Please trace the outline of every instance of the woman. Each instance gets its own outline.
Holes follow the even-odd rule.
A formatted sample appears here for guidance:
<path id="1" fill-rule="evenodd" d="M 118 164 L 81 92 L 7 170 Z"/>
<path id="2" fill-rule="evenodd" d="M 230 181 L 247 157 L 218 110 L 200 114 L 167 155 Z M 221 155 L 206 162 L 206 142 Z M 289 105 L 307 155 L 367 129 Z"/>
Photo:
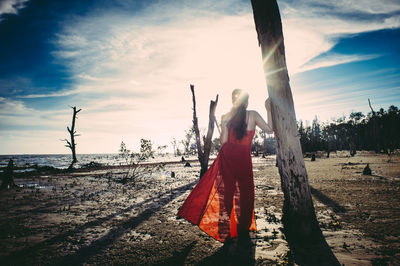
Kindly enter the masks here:
<path id="1" fill-rule="evenodd" d="M 221 134 L 220 138 L 222 146 L 215 160 L 185 201 L 181 208 L 179 209 L 178 216 L 182 217 L 194 224 L 211 236 L 219 241 L 224 242 L 228 239 L 242 235 L 246 236 L 250 230 L 256 230 L 254 214 L 254 186 L 251 155 L 251 144 L 254 136 L 256 125 L 268 133 L 272 133 L 272 127 L 255 111 L 247 111 L 248 99 L 248 94 L 239 89 L 235 89 L 232 93 L 232 100 L 233 106 L 229 113 L 222 116 L 221 123 Z M 268 98 L 265 104 L 268 114 L 268 119 L 270 122 L 270 102 Z"/>

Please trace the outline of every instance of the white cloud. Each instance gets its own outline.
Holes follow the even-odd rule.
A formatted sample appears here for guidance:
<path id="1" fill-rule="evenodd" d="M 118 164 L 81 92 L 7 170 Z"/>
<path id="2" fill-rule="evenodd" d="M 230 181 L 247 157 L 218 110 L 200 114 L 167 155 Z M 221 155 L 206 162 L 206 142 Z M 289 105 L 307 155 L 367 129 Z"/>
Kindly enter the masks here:
<path id="1" fill-rule="evenodd" d="M 400 5 L 399 1 L 395 0 L 382 0 L 378 1 L 372 0 L 364 0 L 352 1 L 344 0 L 335 1 L 331 3 L 335 9 L 340 11 L 347 12 L 351 11 L 356 12 L 361 12 L 369 14 L 383 14 L 392 13 L 400 11 Z M 315 2 L 326 3 L 326 1 L 319 0 Z"/>
<path id="2" fill-rule="evenodd" d="M 281 9 L 286 48 L 288 69 L 292 74 L 303 71 L 308 70 L 304 65 L 317 56 L 331 50 L 340 38 L 352 34 L 357 34 L 365 32 L 386 29 L 396 28 L 400 27 L 400 15 L 396 12 L 400 10 L 400 2 L 391 0 L 383 1 L 374 1 L 366 0 L 364 1 L 332 1 L 294 1 L 289 4 L 284 2 L 281 6 Z M 347 60 L 343 60 L 343 55 L 338 54 L 336 60 L 334 57 L 320 66 L 325 66 L 351 62 L 351 57 L 356 61 L 360 60 L 363 56 L 347 56 Z M 383 16 L 373 16 L 378 13 Z M 367 54 L 366 59 L 371 58 Z"/>
<path id="3" fill-rule="evenodd" d="M 32 111 L 32 110 L 27 109 L 22 101 L 10 101 L 3 97 L 0 97 L 0 114 L 5 115 L 12 115 L 14 114 L 19 115 L 23 115 L 28 113 Z"/>
<path id="4" fill-rule="evenodd" d="M 39 98 L 56 97 L 60 97 L 67 96 L 75 94 L 77 94 L 77 91 L 73 90 L 62 90 L 60 91 L 43 94 L 38 94 L 20 95 L 15 97 L 29 99 L 35 98 Z"/>
<path id="5" fill-rule="evenodd" d="M 137 146 L 140 138 L 149 138 L 160 144 L 168 144 L 173 137 L 182 138 L 184 130 L 190 126 L 192 117 L 189 83 L 195 84 L 200 127 L 207 127 L 209 101 L 219 93 L 220 97 L 216 117 L 229 110 L 231 89 L 238 87 L 247 89 L 251 95 L 250 107 L 265 115 L 262 106 L 267 93 L 250 2 L 244 3 L 237 0 L 223 1 L 162 1 L 148 6 L 139 12 L 130 14 L 113 9 L 107 10 L 99 9 L 82 17 L 70 17 L 53 40 L 57 48 L 53 53 L 68 69 L 74 76 L 76 87 L 55 93 L 22 96 L 21 100 L 50 97 L 75 96 L 75 104 L 82 109 L 77 126 L 81 135 L 79 145 L 80 152 L 115 152 L 122 139 L 131 147 Z M 287 62 L 290 75 L 312 69 L 374 58 L 380 55 L 352 55 L 332 54 L 322 57 L 317 57 L 331 50 L 341 36 L 400 26 L 398 1 L 365 1 L 361 3 L 352 1 L 306 1 L 280 2 L 284 31 Z M 70 123 L 71 111 L 66 105 L 58 112 L 45 111 L 41 112 L 27 108 L 22 101 L 9 100 L 6 104 L 26 117 L 13 123 L 21 124 L 26 121 L 41 125 L 51 125 L 61 129 L 53 137 L 60 134 L 63 139 L 66 124 Z M 298 95 L 298 102 L 308 103 L 311 98 L 328 99 L 326 93 L 322 92 L 316 96 L 308 94 Z M 54 146 L 46 149 L 60 150 L 59 143 L 54 141 Z M 302 105 L 297 113 L 308 112 L 307 106 Z M 339 102 L 329 110 L 347 105 Z M 7 115 L 3 107 L 0 114 Z M 365 16 L 371 17 L 366 24 Z"/>
<path id="6" fill-rule="evenodd" d="M 0 2 L 0 21 L 2 20 L 1 17 L 4 14 L 18 14 L 18 11 L 26 6 L 26 3 L 30 0 L 3 0 L 1 1 Z"/>
<path id="7" fill-rule="evenodd" d="M 303 72 L 319 68 L 327 67 L 342 64 L 353 62 L 369 60 L 379 57 L 379 55 L 352 55 L 330 54 L 332 55 L 323 56 L 325 57 L 315 59 L 310 61 L 301 67 L 300 66 L 299 72 Z"/>
<path id="8" fill-rule="evenodd" d="M 101 93 L 109 96 L 96 102 L 88 102 L 86 108 L 90 114 L 87 122 L 83 123 L 106 131 L 110 129 L 120 132 L 145 132 L 151 138 L 166 142 L 175 135 L 180 136 L 185 128 L 191 125 L 191 97 L 188 84 L 195 83 L 198 103 L 198 114 L 202 128 L 206 126 L 209 101 L 218 93 L 221 97 L 217 110 L 218 117 L 229 109 L 230 103 L 229 96 L 232 88 L 241 87 L 249 90 L 251 97 L 250 105 L 261 112 L 266 93 L 265 83 L 250 4 L 240 4 L 236 1 L 220 1 L 217 7 L 209 7 L 213 5 L 208 1 L 202 6 L 189 1 L 179 2 L 168 1 L 149 6 L 135 16 L 118 13 L 112 10 L 101 12 L 82 18 L 77 17 L 65 25 L 64 30 L 57 35 L 56 42 L 59 48 L 54 54 L 59 57 L 67 60 L 72 71 L 81 85 L 75 89 L 80 93 Z M 344 16 L 334 15 L 321 16 L 321 7 L 325 2 L 302 1 L 282 6 L 283 21 L 288 67 L 291 74 L 312 69 L 363 60 L 367 60 L 379 55 L 349 55 L 333 54 L 315 60 L 317 56 L 327 52 L 335 45 L 339 36 L 398 26 L 396 20 L 388 18 L 372 20 L 367 23 Z M 376 4 L 372 9 L 359 10 L 352 6 L 345 5 L 345 9 L 337 3 L 331 3 L 335 11 L 340 14 L 345 11 L 377 13 L 386 11 L 385 6 Z M 236 5 L 236 12 L 229 14 L 223 10 Z M 101 110 L 101 119 L 95 119 L 96 115 L 95 110 Z M 165 132 L 161 133 L 159 128 L 165 128 Z M 189 121 L 184 126 L 181 121 Z"/>
<path id="9" fill-rule="evenodd" d="M 26 106 L 26 104 L 21 100 L 16 100 L 8 98 L 0 97 L 0 114 L 2 126 L 2 129 L 17 127 L 24 127 L 28 128 L 35 127 L 40 128 L 38 127 L 47 128 L 52 127 L 56 127 L 61 118 L 65 118 L 66 117 L 59 116 L 66 112 L 67 106 L 64 110 L 52 111 L 40 111 Z M 66 119 L 63 121 L 67 121 Z"/>
<path id="10" fill-rule="evenodd" d="M 189 83 L 195 83 L 198 106 L 198 113 L 201 127 L 205 127 L 207 123 L 209 101 L 219 93 L 220 97 L 217 113 L 218 117 L 230 108 L 230 94 L 232 89 L 236 87 L 250 88 L 256 91 L 264 91 L 264 99 L 266 94 L 265 83 L 262 71 L 261 58 L 251 14 L 234 16 L 226 15 L 205 15 L 189 16 L 194 10 L 187 14 L 177 7 L 173 8 L 169 6 L 167 12 L 160 7 L 149 8 L 153 13 L 135 17 L 111 14 L 94 16 L 90 18 L 74 19 L 74 23 L 68 23 L 64 31 L 59 34 L 56 41 L 60 49 L 53 53 L 71 63 L 69 66 L 80 84 L 75 90 L 81 94 L 100 93 L 109 96 L 103 99 L 85 103 L 84 110 L 93 110 L 93 118 L 98 115 L 101 119 L 87 119 L 96 122 L 92 129 L 113 130 L 122 134 L 129 132 L 146 132 L 148 137 L 159 142 L 169 143 L 173 136 L 180 138 L 184 130 L 190 126 L 191 116 L 191 98 Z M 151 18 L 159 15 L 169 22 L 155 25 Z M 103 110 L 96 115 L 94 110 Z"/>

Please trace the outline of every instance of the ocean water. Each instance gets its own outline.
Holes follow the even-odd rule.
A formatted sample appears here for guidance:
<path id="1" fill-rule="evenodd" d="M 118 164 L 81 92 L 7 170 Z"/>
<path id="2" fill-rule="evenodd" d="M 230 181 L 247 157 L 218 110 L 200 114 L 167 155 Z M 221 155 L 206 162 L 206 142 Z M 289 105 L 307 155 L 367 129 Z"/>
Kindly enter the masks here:
<path id="1" fill-rule="evenodd" d="M 15 166 L 20 167 L 27 168 L 26 171 L 29 171 L 30 167 L 36 166 L 49 166 L 57 168 L 64 169 L 68 168 L 72 160 L 71 154 L 36 154 L 28 155 L 30 154 L 22 155 L 0 155 L 0 167 L 4 167 L 8 165 L 9 159 L 13 160 Z M 125 160 L 117 154 L 77 154 L 78 162 L 74 165 L 79 168 L 91 162 L 99 163 L 106 166 L 114 166 L 127 164 Z M 176 161 L 180 159 L 180 157 L 175 157 L 172 155 L 167 154 L 165 155 L 160 155 L 148 160 L 149 162 L 166 161 Z"/>
<path id="2" fill-rule="evenodd" d="M 49 166 L 61 169 L 65 169 L 68 168 L 72 160 L 71 154 L 25 154 L 21 155 L 0 155 L 0 168 L 6 167 L 10 159 L 12 159 L 15 166 L 22 169 L 15 171 L 32 171 L 36 170 L 33 166 Z M 113 154 L 77 154 L 78 161 L 74 166 L 78 168 L 83 167 L 92 162 L 98 163 L 105 166 L 110 166 L 127 165 L 125 159 L 115 153 Z M 181 160 L 181 156 L 175 156 L 172 154 L 161 154 L 147 160 L 146 163 L 161 162 L 178 162 Z M 260 157 L 252 157 L 253 164 L 266 164 L 271 165 L 275 164 L 275 156 L 267 156 L 266 160 Z M 197 160 L 197 155 L 184 156 L 186 160 Z M 210 155 L 210 164 L 215 157 L 215 155 Z M 2 172 L 1 168 L 0 172 Z"/>

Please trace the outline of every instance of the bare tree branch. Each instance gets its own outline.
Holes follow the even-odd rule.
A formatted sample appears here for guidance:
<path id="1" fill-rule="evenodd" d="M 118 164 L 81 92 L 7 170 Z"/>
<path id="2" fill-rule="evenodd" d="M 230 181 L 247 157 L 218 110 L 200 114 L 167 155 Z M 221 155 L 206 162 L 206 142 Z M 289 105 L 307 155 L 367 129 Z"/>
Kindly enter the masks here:
<path id="1" fill-rule="evenodd" d="M 201 167 L 200 177 L 202 177 L 207 170 L 212 141 L 212 137 L 214 128 L 214 124 L 216 120 L 215 117 L 215 111 L 218 101 L 218 95 L 216 96 L 216 100 L 210 102 L 209 123 L 208 127 L 207 136 L 203 137 L 204 147 L 204 152 L 202 149 L 199 130 L 198 125 L 198 120 L 196 114 L 196 103 L 194 89 L 194 85 L 191 84 L 190 87 L 192 93 L 193 109 L 193 125 L 196 137 L 196 142 L 198 154 L 198 157 Z"/>

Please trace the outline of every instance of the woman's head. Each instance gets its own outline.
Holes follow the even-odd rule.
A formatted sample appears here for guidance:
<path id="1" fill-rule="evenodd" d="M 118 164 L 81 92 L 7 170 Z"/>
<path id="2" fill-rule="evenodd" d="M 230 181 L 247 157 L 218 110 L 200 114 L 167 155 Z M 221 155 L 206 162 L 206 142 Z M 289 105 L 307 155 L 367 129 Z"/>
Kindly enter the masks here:
<path id="1" fill-rule="evenodd" d="M 240 89 L 234 89 L 232 92 L 232 103 L 234 108 L 236 108 L 242 106 L 246 108 L 247 108 L 248 104 L 248 100 L 249 96 L 248 93 L 247 93 Z"/>
<path id="2" fill-rule="evenodd" d="M 235 134 L 238 139 L 242 139 L 243 137 L 246 133 L 247 124 L 246 123 L 246 110 L 248 105 L 248 101 L 249 95 L 245 92 L 240 89 L 235 89 L 232 93 L 232 102 L 233 106 L 231 112 L 233 112 L 233 115 L 231 119 L 228 124 L 228 127 L 234 130 Z"/>

